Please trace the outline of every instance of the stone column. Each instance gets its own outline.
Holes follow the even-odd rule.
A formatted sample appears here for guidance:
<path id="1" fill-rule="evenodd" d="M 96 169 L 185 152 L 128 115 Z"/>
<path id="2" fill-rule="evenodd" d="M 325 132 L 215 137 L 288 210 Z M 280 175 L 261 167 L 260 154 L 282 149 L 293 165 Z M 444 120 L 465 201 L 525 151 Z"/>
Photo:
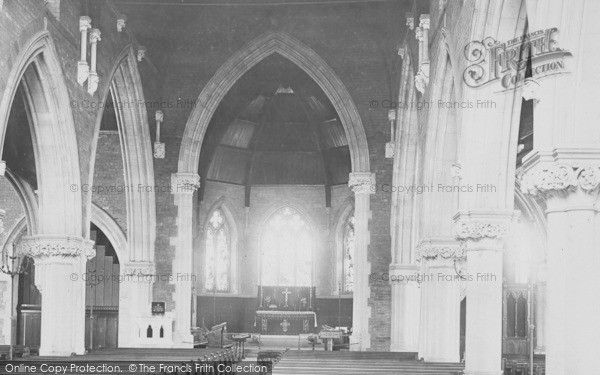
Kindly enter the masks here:
<path id="1" fill-rule="evenodd" d="M 466 324 L 465 375 L 501 375 L 502 335 L 502 288 L 504 240 L 508 234 L 511 225 L 517 216 L 516 212 L 509 210 L 469 211 L 459 211 L 454 218 L 456 225 L 455 231 L 457 239 L 464 241 L 466 251 L 468 276 L 466 283 L 467 302 L 466 307 Z"/>
<path id="2" fill-rule="evenodd" d="M 371 271 L 370 263 L 368 260 L 368 249 L 370 241 L 370 236 L 368 224 L 371 217 L 370 204 L 370 196 L 374 193 L 375 179 L 375 174 L 368 172 L 356 172 L 350 174 L 348 185 L 353 190 L 355 197 L 355 252 L 354 256 L 355 278 L 353 297 L 353 317 L 352 322 L 353 332 L 350 339 L 350 349 L 356 351 L 361 351 L 369 348 L 371 342 L 369 328 L 369 321 L 371 314 L 371 310 L 368 304 L 370 294 L 369 275 Z"/>
<path id="3" fill-rule="evenodd" d="M 536 354 L 545 354 L 546 350 L 545 344 L 546 326 L 546 311 L 547 307 L 546 300 L 546 280 L 537 283 L 537 288 L 535 298 L 535 344 L 535 348 L 534 350 Z"/>
<path id="4" fill-rule="evenodd" d="M 546 199 L 547 207 L 548 238 L 546 295 L 547 299 L 546 320 L 548 329 L 546 335 L 546 366 L 548 375 L 582 375 L 596 372 L 597 342 L 600 335 L 600 301 L 594 293 L 594 288 L 600 285 L 600 258 L 598 251 L 600 247 L 600 218 L 598 204 L 598 196 L 600 181 L 600 168 L 587 166 L 575 167 L 541 157 L 525 161 L 524 166 L 526 173 L 523 179 L 522 188 L 526 193 Z M 588 166 L 593 160 L 587 160 Z"/>
<path id="5" fill-rule="evenodd" d="M 86 286 L 82 276 L 86 271 L 86 261 L 95 256 L 93 242 L 79 237 L 73 237 L 62 235 L 37 235 L 22 238 L 20 253 L 34 259 L 35 267 L 35 283 L 42 296 L 40 356 L 69 356 L 73 353 L 78 354 L 84 354 L 85 320 L 85 300 Z"/>
<path id="6" fill-rule="evenodd" d="M 191 333 L 192 284 L 193 264 L 193 228 L 194 194 L 200 185 L 200 176 L 194 173 L 177 173 L 172 175 L 172 191 L 175 197 L 175 204 L 178 210 L 177 227 L 178 225 L 177 237 L 175 241 L 176 250 L 172 270 L 173 281 L 175 285 L 175 325 L 174 338 L 175 346 L 183 348 L 193 348 L 193 337 Z"/>
<path id="7" fill-rule="evenodd" d="M 436 239 L 421 242 L 417 248 L 418 257 L 421 261 L 423 277 L 421 297 L 421 308 L 419 352 L 419 357 L 429 362 L 460 362 L 460 291 L 462 278 L 467 277 L 461 273 L 459 262 L 463 261 L 465 255 L 464 244 L 452 239 Z"/>
<path id="8" fill-rule="evenodd" d="M 415 264 L 390 264 L 389 276 L 392 290 L 391 303 L 391 342 L 390 351 L 403 352 L 417 352 L 419 341 L 420 288 L 417 278 L 419 271 L 419 266 Z"/>

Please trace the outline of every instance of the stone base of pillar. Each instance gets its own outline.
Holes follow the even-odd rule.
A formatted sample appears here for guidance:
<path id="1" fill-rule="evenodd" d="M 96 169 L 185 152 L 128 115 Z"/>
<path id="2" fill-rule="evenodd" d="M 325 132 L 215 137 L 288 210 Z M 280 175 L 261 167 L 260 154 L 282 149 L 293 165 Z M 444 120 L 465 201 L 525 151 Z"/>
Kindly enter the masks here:
<path id="1" fill-rule="evenodd" d="M 76 281 L 72 281 L 69 275 L 83 275 L 85 271 L 86 257 L 44 257 L 35 259 L 35 277 L 36 285 L 42 294 L 43 306 L 41 314 L 41 339 L 39 351 L 39 356 L 69 356 L 73 354 L 82 355 L 85 351 L 84 339 L 85 333 L 85 282 L 79 277 Z"/>
<path id="2" fill-rule="evenodd" d="M 146 275 L 155 275 L 155 265 L 151 262 L 128 262 L 121 265 L 121 277 L 123 281 L 120 285 L 118 336 L 118 347 L 141 347 L 139 343 L 138 320 L 142 317 L 147 317 L 151 315 L 152 283 Z"/>
<path id="3" fill-rule="evenodd" d="M 419 270 L 418 265 L 408 264 L 390 264 L 389 276 L 392 290 L 391 313 L 391 340 L 390 351 L 397 352 L 418 352 L 419 333 L 420 289 L 418 284 L 415 280 Z"/>
<path id="4" fill-rule="evenodd" d="M 417 246 L 417 256 L 422 265 L 421 272 L 429 278 L 423 282 L 421 289 L 421 310 L 419 344 L 419 352 L 418 356 L 428 362 L 460 362 L 460 294 L 462 275 L 456 270 L 457 262 L 461 263 L 464 258 L 464 248 L 460 242 L 449 238 L 424 240 Z"/>

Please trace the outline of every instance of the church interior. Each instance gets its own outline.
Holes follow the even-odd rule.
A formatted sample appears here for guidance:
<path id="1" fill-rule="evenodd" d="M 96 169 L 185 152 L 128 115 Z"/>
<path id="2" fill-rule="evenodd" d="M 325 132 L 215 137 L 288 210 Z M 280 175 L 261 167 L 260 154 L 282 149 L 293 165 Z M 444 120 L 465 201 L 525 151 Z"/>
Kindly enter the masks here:
<path id="1" fill-rule="evenodd" d="M 0 372 L 43 363 L 118 364 L 159 361 L 197 365 L 196 372 L 179 368 L 168 373 L 223 373 L 201 368 L 217 362 L 269 364 L 269 374 L 302 374 L 587 375 L 595 373 L 600 310 L 600 110 L 596 94 L 600 79 L 594 62 L 600 55 L 594 19 L 600 12 L 600 1 L 581 0 L 0 0 Z"/>

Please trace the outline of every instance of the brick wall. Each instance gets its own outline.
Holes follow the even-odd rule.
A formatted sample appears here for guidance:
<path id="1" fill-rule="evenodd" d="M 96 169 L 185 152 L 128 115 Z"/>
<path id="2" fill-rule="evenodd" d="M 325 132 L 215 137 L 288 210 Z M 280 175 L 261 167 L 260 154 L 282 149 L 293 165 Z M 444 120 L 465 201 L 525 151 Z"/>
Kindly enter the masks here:
<path id="1" fill-rule="evenodd" d="M 92 191 L 92 202 L 96 204 L 110 215 L 118 224 L 125 234 L 127 233 L 127 212 L 126 197 L 128 191 L 137 191 L 138 187 L 126 185 L 124 178 L 123 159 L 119 135 L 117 132 L 109 131 L 102 131 L 99 135 L 95 160 L 93 184 L 91 186 L 86 184 L 82 185 L 82 191 Z M 120 260 L 121 263 L 126 260 Z"/>

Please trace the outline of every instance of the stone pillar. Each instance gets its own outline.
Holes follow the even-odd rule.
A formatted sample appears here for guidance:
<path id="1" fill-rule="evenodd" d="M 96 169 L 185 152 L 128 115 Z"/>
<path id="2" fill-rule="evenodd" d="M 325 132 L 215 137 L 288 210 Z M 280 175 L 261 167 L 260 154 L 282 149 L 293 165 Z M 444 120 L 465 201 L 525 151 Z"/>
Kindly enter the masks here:
<path id="1" fill-rule="evenodd" d="M 357 351 L 367 350 L 371 344 L 369 328 L 369 321 L 371 314 L 371 310 L 368 304 L 370 294 L 369 275 L 371 271 L 370 263 L 368 260 L 368 249 L 370 241 L 370 236 L 368 224 L 371 217 L 370 204 L 370 195 L 374 193 L 375 179 L 375 174 L 368 172 L 356 172 L 349 175 L 349 187 L 353 190 L 355 197 L 355 252 L 354 256 L 355 278 L 353 297 L 353 314 L 352 325 L 353 331 L 350 340 L 350 350 Z"/>
<path id="2" fill-rule="evenodd" d="M 594 294 L 594 288 L 600 284 L 600 259 L 598 252 L 600 245 L 600 218 L 598 204 L 598 196 L 600 181 L 600 168 L 587 166 L 573 166 L 550 161 L 540 153 L 540 157 L 526 160 L 524 166 L 526 173 L 523 179 L 522 188 L 526 193 L 546 199 L 547 207 L 548 238 L 546 300 L 547 304 L 546 365 L 548 375 L 582 375 L 596 372 L 597 340 L 600 335 L 600 301 Z M 586 160 L 587 165 L 591 164 L 592 160 Z"/>
<path id="3" fill-rule="evenodd" d="M 193 229 L 194 193 L 200 185 L 200 176 L 194 173 L 177 173 L 172 175 L 172 191 L 175 197 L 175 204 L 178 210 L 177 227 L 178 225 L 177 237 L 175 241 L 176 250 L 172 270 L 173 282 L 175 286 L 175 321 L 174 340 L 175 346 L 183 348 L 193 348 L 193 337 L 191 333 L 192 286 L 193 262 Z"/>
<path id="4" fill-rule="evenodd" d="M 459 211 L 454 218 L 456 225 L 455 231 L 457 239 L 464 241 L 466 253 L 468 276 L 466 283 L 467 302 L 466 307 L 466 322 L 465 375 L 501 375 L 502 335 L 502 289 L 504 240 L 508 234 L 510 226 L 517 216 L 516 212 L 508 210 L 473 211 Z"/>
<path id="5" fill-rule="evenodd" d="M 391 342 L 390 351 L 403 352 L 417 352 L 419 341 L 420 297 L 421 289 L 416 277 L 419 272 L 419 266 L 415 264 L 390 264 L 389 276 L 392 290 L 391 301 Z"/>
<path id="6" fill-rule="evenodd" d="M 424 278 L 421 289 L 421 309 L 419 351 L 419 357 L 429 362 L 460 362 L 460 297 L 461 279 L 466 276 L 461 273 L 458 263 L 464 261 L 464 244 L 452 239 L 422 241 L 417 248 L 417 253 L 422 265 L 422 273 Z"/>
<path id="7" fill-rule="evenodd" d="M 154 262 L 125 262 L 121 264 L 120 271 L 121 282 L 119 292 L 119 304 L 118 347 L 140 347 L 139 343 L 138 320 L 151 316 L 152 286 L 156 272 Z"/>
<path id="8" fill-rule="evenodd" d="M 545 344 L 546 326 L 546 311 L 547 307 L 546 302 L 546 281 L 542 281 L 537 283 L 537 288 L 535 298 L 535 324 L 535 347 L 534 352 L 537 354 L 545 354 L 546 350 Z"/>
<path id="9" fill-rule="evenodd" d="M 84 354 L 85 320 L 85 299 L 86 287 L 85 282 L 81 276 L 86 272 L 86 261 L 95 256 L 93 242 L 79 237 L 73 237 L 62 235 L 37 235 L 22 238 L 20 253 L 34 259 L 35 267 L 35 283 L 42 296 L 40 356 L 69 356 L 73 353 L 78 354 Z"/>

